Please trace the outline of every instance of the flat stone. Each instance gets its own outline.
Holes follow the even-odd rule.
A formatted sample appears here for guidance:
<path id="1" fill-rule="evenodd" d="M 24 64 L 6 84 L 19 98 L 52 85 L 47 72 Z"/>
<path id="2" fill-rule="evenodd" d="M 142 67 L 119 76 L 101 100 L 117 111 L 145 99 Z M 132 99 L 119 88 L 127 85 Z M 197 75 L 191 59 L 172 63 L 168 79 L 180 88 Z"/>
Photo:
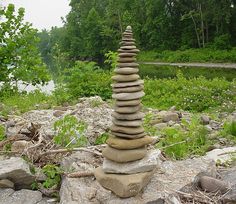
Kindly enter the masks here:
<path id="1" fill-rule="evenodd" d="M 119 63 L 118 62 L 117 67 L 121 68 L 126 67 L 132 67 L 136 68 L 140 66 L 139 65 L 138 63 Z"/>
<path id="2" fill-rule="evenodd" d="M 14 188 L 14 183 L 7 179 L 4 179 L 0 180 L 0 188 Z"/>
<path id="3" fill-rule="evenodd" d="M 139 72 L 139 69 L 137 68 L 132 68 L 126 67 L 128 68 L 117 68 L 113 71 L 117 74 L 128 74 L 126 75 L 131 74 L 135 74 Z"/>
<path id="4" fill-rule="evenodd" d="M 152 171 L 158 166 L 158 161 L 161 154 L 161 151 L 159 150 L 149 151 L 148 153 L 143 159 L 131 162 L 124 163 L 120 163 L 114 162 L 105 158 L 103 164 L 102 168 L 105 173 L 127 174 L 132 174 L 145 172 Z"/>
<path id="5" fill-rule="evenodd" d="M 187 186 L 192 186 L 196 176 L 203 173 L 212 176 L 216 175 L 216 167 L 213 161 L 204 159 L 202 156 L 194 159 L 189 159 L 181 161 L 164 161 L 161 165 L 161 170 L 157 169 L 148 184 L 137 196 L 129 198 L 121 198 L 117 196 L 109 190 L 106 189 L 95 180 L 93 176 L 81 178 L 82 179 L 63 177 L 62 180 L 62 184 L 60 190 L 60 204 L 76 204 L 80 203 L 83 204 L 92 203 L 115 204 L 164 204 L 168 198 L 174 196 L 176 191 L 180 191 Z M 75 171 L 82 172 L 86 170 L 88 164 L 94 168 L 95 168 L 103 163 L 98 163 L 99 159 L 93 153 L 83 152 L 76 152 L 71 155 L 63 158 L 66 162 L 63 161 L 62 169 L 74 169 L 74 162 L 78 163 L 78 167 L 76 167 Z M 175 202 L 169 202 L 172 204 L 178 204 Z"/>
<path id="6" fill-rule="evenodd" d="M 138 49 L 126 50 L 122 49 L 118 49 L 118 52 L 121 53 L 138 53 L 141 51 Z"/>
<path id="7" fill-rule="evenodd" d="M 123 88 L 113 88 L 113 92 L 118 93 L 130 93 L 135 92 L 142 91 L 144 87 L 142 86 L 144 85 L 141 85 L 137 86 Z"/>
<path id="8" fill-rule="evenodd" d="M 53 116 L 58 117 L 59 117 L 65 114 L 67 112 L 60 110 L 56 110 L 53 112 Z"/>
<path id="9" fill-rule="evenodd" d="M 112 94 L 112 98 L 114 99 L 127 101 L 125 100 L 132 100 L 141 98 L 146 94 L 142 91 L 138 91 L 140 92 L 132 92 L 132 94 L 128 93 L 122 93 Z"/>
<path id="10" fill-rule="evenodd" d="M 119 57 L 117 61 L 121 63 L 127 63 L 125 62 L 129 63 L 137 61 L 136 60 L 136 58 L 130 57 L 121 57 L 120 59 Z"/>
<path id="11" fill-rule="evenodd" d="M 208 125 L 210 121 L 210 117 L 206 115 L 202 115 L 200 118 L 200 123 L 204 125 Z"/>
<path id="12" fill-rule="evenodd" d="M 147 136 L 141 138 L 135 139 L 125 139 L 118 137 L 112 136 L 110 135 L 108 139 L 106 141 L 107 144 L 112 147 L 118 149 L 134 149 L 139 148 L 152 143 L 155 139 L 153 137 Z"/>
<path id="13" fill-rule="evenodd" d="M 143 85 L 144 83 L 144 81 L 142 80 L 136 80 L 138 81 L 131 82 L 117 83 L 112 84 L 112 87 L 115 88 L 130 87 L 139 85 Z"/>
<path id="14" fill-rule="evenodd" d="M 122 106 L 120 107 L 127 106 L 135 106 L 141 103 L 141 100 L 139 99 L 135 100 L 123 101 L 116 100 L 115 104 L 118 106 Z"/>
<path id="15" fill-rule="evenodd" d="M 119 56 L 117 57 L 134 57 L 138 55 L 135 53 L 121 53 L 117 55 Z"/>
<path id="16" fill-rule="evenodd" d="M 114 132 L 112 131 L 111 133 L 116 136 L 119 137 L 131 139 L 135 139 L 140 138 L 146 136 L 146 133 L 145 132 L 137 134 L 134 134 L 130 135 L 132 134 L 127 134 L 118 132 Z"/>
<path id="17" fill-rule="evenodd" d="M 144 158 L 147 153 L 147 151 L 146 147 L 136 148 L 138 149 L 122 150 L 116 149 L 109 146 L 107 146 L 103 149 L 102 154 L 103 156 L 108 159 L 119 163 L 123 163 L 133 161 L 139 160 L 143 158 Z"/>
<path id="18" fill-rule="evenodd" d="M 128 41 L 124 41 L 120 42 L 120 45 L 123 46 L 135 46 L 135 42 L 130 41 L 132 42 Z"/>
<path id="19" fill-rule="evenodd" d="M 11 157 L 10 159 L 2 160 L 0 162 L 0 179 L 6 179 L 6 178 L 12 181 L 15 185 L 16 189 L 27 188 L 31 188 L 31 184 L 34 182 L 35 178 L 35 176 L 31 174 L 29 166 L 26 161 L 21 158 L 17 157 Z"/>
<path id="20" fill-rule="evenodd" d="M 121 46 L 120 49 L 127 50 L 131 50 L 136 49 L 136 46 Z"/>
<path id="21" fill-rule="evenodd" d="M 113 117 L 119 120 L 128 120 L 128 121 L 132 120 L 130 121 L 134 120 L 143 119 L 145 115 L 145 114 L 141 112 L 130 114 L 121 114 L 114 112 L 112 114 Z"/>
<path id="22" fill-rule="evenodd" d="M 130 75 L 116 75 L 112 77 L 112 80 L 119 82 L 128 82 L 135 81 L 141 78 L 140 77 L 140 76 L 136 74 L 132 74 Z"/>
<path id="23" fill-rule="evenodd" d="M 14 191 L 13 189 L 0 189 L 0 204 L 47 204 L 47 201 L 43 202 L 42 193 L 38 191 L 35 191 L 23 189 L 18 191 Z"/>
<path id="24" fill-rule="evenodd" d="M 128 134 L 132 135 L 133 134 L 137 134 L 142 133 L 144 132 L 144 128 L 142 127 L 130 127 L 118 126 L 113 124 L 110 129 L 112 130 L 110 131 L 116 132 Z"/>
<path id="25" fill-rule="evenodd" d="M 227 192 L 230 188 L 230 186 L 225 182 L 218 179 L 207 176 L 202 176 L 201 178 L 200 176 L 199 182 L 200 186 L 204 191 L 214 193 L 219 192 L 223 194 Z"/>
<path id="26" fill-rule="evenodd" d="M 158 130 L 160 131 L 161 130 L 167 127 L 167 123 L 157 123 L 159 124 L 155 124 L 154 127 Z"/>
<path id="27" fill-rule="evenodd" d="M 163 122 L 176 121 L 180 120 L 179 119 L 179 117 L 177 113 L 171 112 L 167 112 L 163 117 Z"/>
<path id="28" fill-rule="evenodd" d="M 122 120 L 118 120 L 114 118 L 113 117 L 112 121 L 115 125 L 127 127 L 137 127 L 142 125 L 143 121 L 141 120 L 126 121 Z"/>
<path id="29" fill-rule="evenodd" d="M 99 168 L 95 169 L 94 173 L 97 180 L 103 187 L 110 190 L 118 196 L 124 198 L 126 198 L 131 197 L 136 195 L 148 184 L 152 177 L 154 173 L 154 171 L 129 175 L 109 174 L 105 174 L 100 166 Z"/>
<path id="30" fill-rule="evenodd" d="M 115 106 L 114 108 L 115 112 L 127 114 L 130 113 L 134 113 L 142 109 L 142 105 L 136 105 L 138 106 L 123 107 Z"/>

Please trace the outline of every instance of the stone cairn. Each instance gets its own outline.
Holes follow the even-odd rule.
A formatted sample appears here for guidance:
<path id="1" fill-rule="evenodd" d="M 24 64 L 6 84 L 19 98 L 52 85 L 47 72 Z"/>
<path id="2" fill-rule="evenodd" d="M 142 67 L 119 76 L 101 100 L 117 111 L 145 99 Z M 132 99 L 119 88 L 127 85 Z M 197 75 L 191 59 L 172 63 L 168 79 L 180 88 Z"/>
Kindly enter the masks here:
<path id="1" fill-rule="evenodd" d="M 143 91 L 143 82 L 138 74 L 139 70 L 139 64 L 136 63 L 136 56 L 139 51 L 135 45 L 135 41 L 133 38 L 132 30 L 130 26 L 128 26 L 123 34 L 121 46 L 118 50 L 119 55 L 118 64 L 114 71 L 116 75 L 111 78 L 115 82 L 112 84 L 113 94 L 112 96 L 115 100 L 115 104 L 111 129 L 111 134 L 107 142 L 108 146 L 103 151 L 104 161 L 102 167 L 98 167 L 95 171 L 95 177 L 102 186 L 112 191 L 120 197 L 131 197 L 137 195 L 150 180 L 157 165 L 156 159 L 154 155 L 147 151 L 147 145 L 153 142 L 153 138 L 146 135 L 142 126 L 142 120 L 144 115 L 141 111 L 141 98 L 145 95 Z"/>

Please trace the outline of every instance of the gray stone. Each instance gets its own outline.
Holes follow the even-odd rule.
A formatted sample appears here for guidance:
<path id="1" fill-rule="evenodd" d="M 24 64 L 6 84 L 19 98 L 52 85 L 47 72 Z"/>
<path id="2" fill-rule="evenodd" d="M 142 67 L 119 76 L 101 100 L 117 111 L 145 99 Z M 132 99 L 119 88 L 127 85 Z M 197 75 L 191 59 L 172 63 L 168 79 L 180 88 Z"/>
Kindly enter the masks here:
<path id="1" fill-rule="evenodd" d="M 130 50 L 118 49 L 118 52 L 121 53 L 139 53 L 140 51 L 141 50 L 135 49 Z"/>
<path id="2" fill-rule="evenodd" d="M 128 93 L 137 92 L 143 90 L 144 87 L 141 85 L 137 86 L 123 88 L 113 88 L 113 92 L 116 93 Z"/>
<path id="3" fill-rule="evenodd" d="M 210 121 L 210 117 L 206 115 L 202 115 L 200 118 L 200 120 L 201 124 L 206 125 L 208 125 Z"/>
<path id="4" fill-rule="evenodd" d="M 134 161 L 133 162 L 121 163 L 114 162 L 105 158 L 103 163 L 103 167 L 102 167 L 104 172 L 107 173 L 127 174 L 132 174 L 150 171 L 154 170 L 158 165 L 158 161 L 161 154 L 160 150 L 152 150 L 154 151 L 149 151 L 145 157 L 140 160 Z"/>
<path id="5" fill-rule="evenodd" d="M 130 82 L 135 81 L 139 79 L 140 79 L 139 75 L 135 74 L 131 74 L 129 75 L 116 75 L 112 77 L 112 80 L 119 82 Z"/>
<path id="6" fill-rule="evenodd" d="M 163 122 L 175 121 L 175 122 L 179 120 L 179 117 L 177 113 L 171 112 L 167 112 L 163 117 Z"/>
<path id="7" fill-rule="evenodd" d="M 230 188 L 230 186 L 225 182 L 218 179 L 207 176 L 202 176 L 201 178 L 200 176 L 199 182 L 200 186 L 204 191 L 209 192 L 215 193 L 220 192 L 222 194 L 226 193 Z"/>
<path id="8" fill-rule="evenodd" d="M 142 80 L 136 80 L 138 81 L 130 82 L 116 83 L 112 84 L 112 87 L 115 88 L 130 87 L 139 85 L 143 85 L 144 83 L 144 81 Z"/>
<path id="9" fill-rule="evenodd" d="M 133 57 L 137 55 L 138 54 L 132 53 L 120 53 L 119 55 L 118 53 L 118 57 Z M 129 40 L 130 42 L 130 39 L 124 38 L 126 39 L 122 38 L 126 41 Z M 133 40 L 135 39 L 131 40 L 131 41 L 135 41 Z"/>
<path id="10" fill-rule="evenodd" d="M 14 188 L 14 183 L 7 179 L 4 179 L 0 180 L 0 188 Z"/>
<path id="11" fill-rule="evenodd" d="M 97 180 L 103 187 L 108 189 L 115 193 L 118 197 L 125 198 L 135 196 L 147 185 L 154 173 L 153 171 L 149 172 L 140 173 L 128 175 L 116 174 L 106 174 L 103 172 L 101 166 L 94 171 L 95 176 Z"/>
<path id="12" fill-rule="evenodd" d="M 126 67 L 131 67 L 136 68 L 140 66 L 138 65 L 140 64 L 136 63 L 132 62 L 134 63 L 119 63 L 118 62 L 117 67 L 121 68 Z"/>
<path id="13" fill-rule="evenodd" d="M 16 157 L 12 157 L 12 158 L 0 161 L 0 179 L 10 179 L 15 185 L 16 189 L 25 188 L 31 188 L 31 185 L 35 179 L 34 175 L 31 174 L 29 166 L 26 162 L 26 161 L 21 158 Z"/>
<path id="14" fill-rule="evenodd" d="M 137 134 L 142 133 L 144 132 L 144 128 L 142 127 L 130 127 L 118 126 L 113 124 L 110 129 L 112 130 L 110 131 L 117 132 L 127 134 L 133 135 Z"/>
<path id="15" fill-rule="evenodd" d="M 121 63 L 126 63 L 135 62 L 136 60 L 136 58 L 130 57 L 126 57 L 124 58 L 123 56 L 122 58 L 118 58 L 118 62 Z"/>
<path id="16" fill-rule="evenodd" d="M 112 98 L 114 99 L 121 100 L 126 100 L 124 101 L 128 100 L 132 100 L 141 98 L 145 95 L 143 91 L 138 91 L 140 92 L 133 92 L 132 94 L 128 93 L 124 93 L 112 94 Z"/>
<path id="17" fill-rule="evenodd" d="M 146 136 L 146 133 L 145 132 L 137 134 L 127 134 L 118 132 L 114 132 L 112 131 L 111 133 L 116 136 L 119 137 L 130 139 L 136 139 Z"/>
<path id="18" fill-rule="evenodd" d="M 128 74 L 126 75 L 131 74 L 135 74 L 139 72 L 139 69 L 135 68 L 130 68 L 126 67 L 128 68 L 116 68 L 114 71 L 115 73 L 120 74 Z"/>
<path id="19" fill-rule="evenodd" d="M 129 127 L 136 127 L 141 126 L 143 122 L 141 121 L 143 120 L 134 120 L 130 121 L 118 120 L 114 118 L 113 118 L 112 122 L 116 125 L 120 126 Z"/>
<path id="20" fill-rule="evenodd" d="M 107 147 L 103 149 L 102 154 L 104 157 L 108 159 L 119 163 L 123 163 L 127 162 L 134 161 L 144 158 L 147 152 L 147 151 L 146 147 L 137 148 L 135 149 L 125 150 L 121 150 L 113 148 L 109 146 L 105 146 Z"/>
<path id="21" fill-rule="evenodd" d="M 11 189 L 0 189 L 0 204 L 37 204 L 41 202 L 41 204 L 43 204 L 41 201 L 43 200 L 42 195 L 42 193 L 38 191 L 35 191 L 23 189 L 19 191 L 15 191 Z M 46 204 L 45 201 L 44 204 Z"/>
<path id="22" fill-rule="evenodd" d="M 154 126 L 157 130 L 161 130 L 167 127 L 167 123 L 157 123 L 159 124 L 155 124 Z"/>
<path id="23" fill-rule="evenodd" d="M 57 110 L 53 112 L 53 116 L 58 117 L 59 117 L 65 114 L 65 111 Z"/>
<path id="24" fill-rule="evenodd" d="M 128 114 L 129 113 L 134 113 L 140 111 L 142 109 L 142 105 L 139 105 L 135 106 L 125 107 L 115 106 L 114 108 L 115 112 L 120 113 Z"/>
<path id="25" fill-rule="evenodd" d="M 135 106 L 140 104 L 141 102 L 141 100 L 139 99 L 135 100 L 123 101 L 116 100 L 116 105 L 119 106 L 123 107 L 124 106 Z"/>
<path id="26" fill-rule="evenodd" d="M 87 204 L 91 203 L 116 204 L 157 204 L 162 203 L 164 204 L 168 197 L 174 195 L 176 191 L 180 191 L 188 185 L 192 185 L 192 183 L 195 179 L 196 176 L 202 173 L 212 176 L 216 176 L 216 168 L 215 164 L 212 160 L 208 160 L 204 158 L 198 158 L 194 159 L 190 159 L 182 161 L 167 161 L 163 162 L 161 166 L 161 170 L 157 170 L 153 176 L 151 180 L 143 190 L 137 196 L 130 198 L 121 199 L 110 191 L 104 188 L 92 177 L 76 178 L 72 178 L 64 177 L 62 181 L 60 192 L 60 204 L 75 204 L 82 203 Z M 79 152 L 72 154 L 69 158 L 65 158 L 66 160 L 70 160 L 70 162 L 63 162 L 62 169 L 71 169 L 75 160 L 79 164 L 77 169 L 76 167 L 76 171 L 85 171 L 84 167 L 88 162 L 95 167 L 102 165 L 97 163 L 97 159 L 95 155 L 91 153 Z"/>
<path id="27" fill-rule="evenodd" d="M 127 50 L 131 50 L 136 49 L 136 46 L 121 46 L 120 49 Z"/>
<path id="28" fill-rule="evenodd" d="M 145 114 L 141 112 L 130 114 L 121 114 L 114 112 L 112 114 L 113 117 L 119 120 L 128 120 L 128 121 L 143 119 L 145 115 Z"/>

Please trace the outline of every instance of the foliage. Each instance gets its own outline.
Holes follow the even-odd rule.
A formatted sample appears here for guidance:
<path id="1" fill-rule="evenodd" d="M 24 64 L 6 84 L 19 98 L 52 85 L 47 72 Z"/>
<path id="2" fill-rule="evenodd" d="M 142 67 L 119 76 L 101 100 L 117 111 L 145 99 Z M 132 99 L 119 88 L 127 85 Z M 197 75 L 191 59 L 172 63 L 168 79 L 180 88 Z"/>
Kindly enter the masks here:
<path id="1" fill-rule="evenodd" d="M 233 49 L 229 50 L 216 50 L 211 48 L 197 49 L 190 49 L 173 51 L 169 50 L 162 51 L 158 50 L 146 51 L 141 52 L 138 56 L 138 60 L 141 61 L 152 61 L 173 62 L 223 62 L 236 62 L 236 48 L 234 47 Z"/>
<path id="2" fill-rule="evenodd" d="M 215 37 L 214 41 L 214 45 L 215 49 L 223 50 L 227 50 L 231 48 L 230 41 L 230 36 L 229 34 L 226 34 L 222 35 Z"/>
<path id="3" fill-rule="evenodd" d="M 210 143 L 207 139 L 207 131 L 205 127 L 199 124 L 199 120 L 195 117 L 196 118 L 192 118 L 191 122 L 189 123 L 185 121 L 182 122 L 183 128 L 184 129 L 176 129 L 173 127 L 168 127 L 162 130 L 161 135 L 162 133 L 163 137 L 157 145 L 157 147 L 161 148 L 165 153 L 167 155 L 175 159 L 181 159 L 186 158 L 191 155 L 203 155 L 206 151 L 210 144 Z"/>
<path id="4" fill-rule="evenodd" d="M 98 145 L 106 143 L 106 139 L 107 140 L 109 136 L 108 133 L 104 133 L 102 134 L 98 137 L 96 138 L 95 145 Z"/>
<path id="5" fill-rule="evenodd" d="M 232 120 L 233 121 L 226 121 L 223 126 L 223 128 L 219 133 L 220 136 L 227 138 L 231 141 L 234 141 L 236 144 L 236 121 Z"/>
<path id="6" fill-rule="evenodd" d="M 236 81 L 231 82 L 221 79 L 216 78 L 212 80 L 208 80 L 204 77 L 194 78 L 190 80 L 183 77 L 182 73 L 179 73 L 175 79 L 152 79 L 145 80 L 145 92 L 146 94 L 143 101 L 146 106 L 155 108 L 166 109 L 175 105 L 178 109 L 182 109 L 186 110 L 199 112 L 204 111 L 210 109 L 219 108 L 227 110 L 228 104 L 233 104 L 229 108 L 234 108 L 236 101 L 235 93 L 236 89 Z"/>
<path id="7" fill-rule="evenodd" d="M 119 53 L 110 51 L 106 53 L 105 54 L 106 60 L 104 62 L 109 65 L 111 66 L 111 67 L 113 71 L 116 67 L 118 58 L 118 54 Z"/>
<path id="8" fill-rule="evenodd" d="M 5 127 L 2 125 L 0 125 L 0 141 L 4 140 L 6 138 L 5 133 Z"/>
<path id="9" fill-rule="evenodd" d="M 32 28 L 30 24 L 23 22 L 24 18 L 24 9 L 21 7 L 15 15 L 15 8 L 13 4 L 9 4 L 7 8 L 3 7 L 4 8 L 0 7 L 0 18 L 4 19 L 0 23 L 0 68 L 0 82 L 7 83 L 14 82 L 17 88 L 17 82 L 21 80 L 22 81 L 27 84 L 44 84 L 49 80 L 49 76 L 46 67 L 42 62 L 37 47 L 38 38 L 36 36 L 36 30 Z"/>
<path id="10" fill-rule="evenodd" d="M 70 148 L 71 147 L 75 147 L 84 146 L 88 143 L 87 139 L 84 134 L 87 127 L 87 125 L 82 121 L 78 122 L 77 118 L 75 116 L 67 115 L 65 117 L 59 120 L 54 123 L 54 129 L 56 132 L 57 133 L 55 137 L 54 135 L 54 142 L 59 145 Z"/>
<path id="11" fill-rule="evenodd" d="M 145 132 L 152 136 L 156 135 L 157 131 L 157 129 L 151 124 L 152 118 L 153 120 L 153 115 L 150 113 L 148 113 L 147 115 L 146 113 L 143 124 L 144 126 Z"/>
<path id="12" fill-rule="evenodd" d="M 4 105 L 2 109 L 0 109 L 0 115 L 2 115 L 6 116 L 9 114 L 20 114 L 26 112 L 30 110 L 39 108 L 46 109 L 50 108 L 51 107 L 56 104 L 55 100 L 53 96 L 49 96 L 45 94 L 38 91 L 33 92 L 26 94 L 28 93 L 19 93 L 13 90 L 9 89 L 4 89 L 3 93 L 0 94 L 0 99 L 1 101 Z"/>
<path id="13" fill-rule="evenodd" d="M 94 62 L 83 62 L 80 61 L 76 62 L 75 66 L 71 68 L 66 70 L 65 77 L 66 89 L 71 98 L 88 97 L 98 95 L 102 97 L 102 99 L 107 99 L 111 97 L 111 90 L 110 86 L 111 80 L 111 76 L 109 72 L 104 71 L 98 67 L 96 65 Z"/>
<path id="14" fill-rule="evenodd" d="M 43 183 L 43 187 L 48 188 L 54 187 L 55 186 L 59 186 L 59 185 L 61 181 L 61 176 L 60 176 L 62 172 L 60 168 L 57 166 L 52 164 L 48 164 L 46 165 L 42 168 L 42 172 L 47 176 L 47 178 Z"/>

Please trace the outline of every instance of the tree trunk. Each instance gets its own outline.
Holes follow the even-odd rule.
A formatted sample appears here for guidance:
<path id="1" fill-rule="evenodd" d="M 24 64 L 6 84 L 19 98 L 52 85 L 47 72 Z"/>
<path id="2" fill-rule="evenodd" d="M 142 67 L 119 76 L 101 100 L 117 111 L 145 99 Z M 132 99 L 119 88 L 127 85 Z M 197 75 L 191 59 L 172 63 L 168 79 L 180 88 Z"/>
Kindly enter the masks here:
<path id="1" fill-rule="evenodd" d="M 201 27 L 202 41 L 202 46 L 204 49 L 205 45 L 205 33 L 204 24 L 203 17 L 202 8 L 201 4 L 199 4 L 199 8 L 201 20 Z"/>
<path id="2" fill-rule="evenodd" d="M 195 31 L 197 39 L 199 49 L 200 47 L 201 49 L 201 46 L 199 34 L 197 30 L 197 26 L 194 18 L 192 14 L 191 13 L 191 18 L 194 24 Z"/>

